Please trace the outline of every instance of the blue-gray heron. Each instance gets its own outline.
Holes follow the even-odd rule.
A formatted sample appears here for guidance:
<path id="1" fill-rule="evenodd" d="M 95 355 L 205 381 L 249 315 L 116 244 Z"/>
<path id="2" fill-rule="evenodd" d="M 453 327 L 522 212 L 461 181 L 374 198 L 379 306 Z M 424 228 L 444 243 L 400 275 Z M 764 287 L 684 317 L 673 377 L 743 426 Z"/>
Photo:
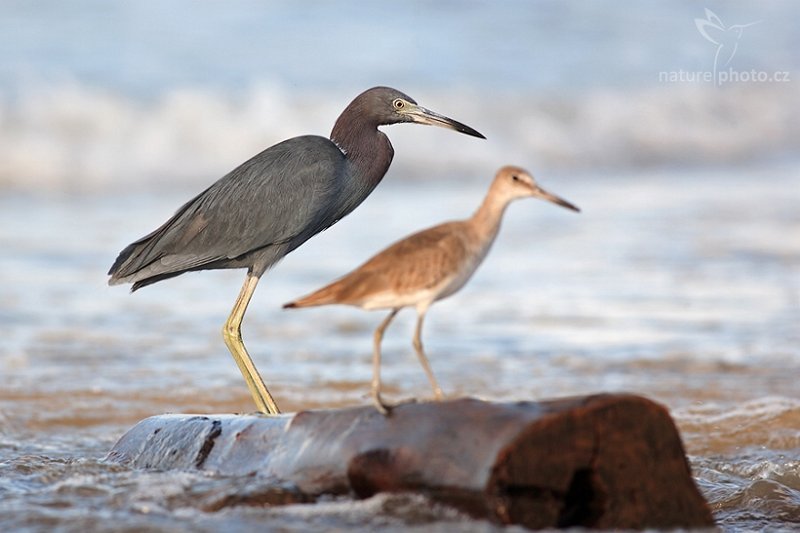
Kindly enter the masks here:
<path id="1" fill-rule="evenodd" d="M 175 215 L 156 230 L 126 247 L 119 255 L 109 271 L 109 284 L 134 283 L 131 291 L 191 271 L 211 269 L 247 268 L 246 280 L 223 329 L 223 338 L 241 371 L 259 410 L 275 415 L 279 410 L 242 342 L 241 323 L 249 302 L 260 278 L 270 267 L 313 236 L 331 226 L 355 209 L 378 185 L 389 168 L 394 151 L 388 138 L 377 127 L 399 123 L 414 123 L 440 126 L 480 138 L 484 136 L 470 127 L 420 106 L 406 94 L 388 87 L 374 87 L 357 96 L 337 119 L 329 139 L 310 135 L 292 138 L 270 147 L 239 166 L 179 208 Z"/>

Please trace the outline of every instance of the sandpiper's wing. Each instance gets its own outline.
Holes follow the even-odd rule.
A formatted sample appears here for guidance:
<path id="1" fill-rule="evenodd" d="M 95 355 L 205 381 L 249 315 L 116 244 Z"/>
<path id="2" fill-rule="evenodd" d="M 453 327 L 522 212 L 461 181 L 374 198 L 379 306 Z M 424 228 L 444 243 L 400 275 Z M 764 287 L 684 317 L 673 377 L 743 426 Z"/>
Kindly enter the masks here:
<path id="1" fill-rule="evenodd" d="M 414 234 L 395 243 L 371 258 L 355 270 L 330 284 L 309 295 L 287 305 L 285 307 L 301 307 L 336 303 L 375 307 L 384 299 L 396 299 L 403 297 L 413 300 L 415 295 L 423 295 L 459 275 L 461 268 L 469 262 L 469 251 L 465 233 L 468 229 L 463 221 L 442 224 Z"/>

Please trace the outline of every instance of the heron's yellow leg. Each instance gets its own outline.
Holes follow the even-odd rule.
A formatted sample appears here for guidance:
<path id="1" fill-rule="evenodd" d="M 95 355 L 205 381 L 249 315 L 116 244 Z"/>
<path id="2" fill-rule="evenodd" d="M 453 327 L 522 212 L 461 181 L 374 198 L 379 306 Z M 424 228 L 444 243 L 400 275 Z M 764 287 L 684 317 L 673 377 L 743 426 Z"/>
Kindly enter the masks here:
<path id="1" fill-rule="evenodd" d="M 241 331 L 241 324 L 248 305 L 259 280 L 257 276 L 248 273 L 247 277 L 232 311 L 223 328 L 223 335 L 224 341 L 240 369 L 259 411 L 269 414 L 279 414 L 280 412 L 273 398 L 269 392 L 245 347 L 242 340 Z"/>
<path id="2" fill-rule="evenodd" d="M 425 354 L 421 340 L 421 335 L 422 327 L 425 315 L 425 311 L 418 311 L 418 316 L 413 343 L 416 353 L 423 368 L 426 373 L 434 392 L 434 396 L 437 401 L 443 399 L 443 393 L 433 373 Z"/>
<path id="3" fill-rule="evenodd" d="M 374 334 L 373 367 L 373 377 L 371 385 L 371 390 L 373 402 L 378 410 L 384 415 L 389 415 L 389 406 L 383 402 L 380 396 L 381 381 L 380 376 L 381 352 L 381 344 L 384 332 L 394 317 L 400 309 L 398 308 L 392 310 L 388 316 L 383 320 L 376 330 Z"/>

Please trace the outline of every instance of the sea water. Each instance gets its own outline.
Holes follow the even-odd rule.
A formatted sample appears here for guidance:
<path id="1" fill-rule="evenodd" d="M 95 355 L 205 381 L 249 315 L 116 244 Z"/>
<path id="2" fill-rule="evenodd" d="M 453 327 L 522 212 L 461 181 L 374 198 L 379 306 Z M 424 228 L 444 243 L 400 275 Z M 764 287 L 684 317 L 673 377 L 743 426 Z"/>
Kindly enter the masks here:
<path id="1" fill-rule="evenodd" d="M 434 128 L 388 126 L 397 156 L 384 182 L 358 210 L 293 253 L 262 279 L 243 325 L 244 341 L 284 411 L 365 404 L 371 375 L 371 335 L 383 315 L 344 307 L 283 311 L 281 305 L 349 271 L 394 240 L 427 226 L 472 214 L 499 166 L 512 162 L 530 169 L 544 187 L 582 207 L 580 215 L 534 199 L 510 205 L 498 241 L 475 277 L 461 292 L 433 307 L 426 322 L 425 341 L 431 364 L 447 395 L 507 401 L 620 391 L 642 394 L 666 405 L 678 424 L 697 482 L 723 529 L 790 529 L 800 524 L 800 313 L 800 95 L 795 83 L 660 84 L 658 71 L 711 69 L 715 48 L 699 34 L 694 20 L 708 15 L 694 4 L 536 3 L 405 4 L 400 11 L 357 3 L 296 5 L 290 2 L 181 3 L 7 2 L 0 7 L 0 492 L 0 530 L 246 530 L 254 527 L 284 529 L 492 530 L 490 526 L 411 495 L 274 507 L 216 508 L 225 495 L 258 482 L 192 473 L 140 472 L 108 464 L 101 460 L 122 432 L 144 417 L 165 412 L 228 413 L 254 409 L 219 332 L 243 281 L 244 271 L 195 272 L 136 292 L 106 285 L 105 273 L 121 248 L 166 220 L 180 204 L 248 157 L 275 142 L 300 133 L 327 134 L 343 105 L 367 86 L 386 83 L 486 134 L 486 142 Z M 798 74 L 794 3 L 709 3 L 708 8 L 727 24 L 759 23 L 744 29 L 732 66 Z M 383 373 L 387 399 L 427 398 L 432 394 L 411 347 L 414 313 L 404 310 L 386 334 Z"/>

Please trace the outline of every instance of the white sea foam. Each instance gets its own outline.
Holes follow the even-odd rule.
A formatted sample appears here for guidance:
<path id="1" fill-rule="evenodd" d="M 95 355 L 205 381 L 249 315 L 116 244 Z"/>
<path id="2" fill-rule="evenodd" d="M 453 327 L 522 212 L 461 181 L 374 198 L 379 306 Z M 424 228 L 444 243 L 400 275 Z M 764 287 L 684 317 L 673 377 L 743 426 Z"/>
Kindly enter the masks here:
<path id="1" fill-rule="evenodd" d="M 751 84 L 720 89 L 708 86 L 653 87 L 636 91 L 597 89 L 571 95 L 469 92 L 455 93 L 431 91 L 414 95 L 421 103 L 469 124 L 486 134 L 489 140 L 480 142 L 403 126 L 389 129 L 397 151 L 392 175 L 421 178 L 470 169 L 469 176 L 511 161 L 548 169 L 616 169 L 659 166 L 724 165 L 796 154 L 800 148 L 800 94 L 789 84 Z M 327 135 L 336 117 L 352 94 L 295 93 L 278 85 L 259 85 L 235 94 L 195 89 L 170 89 L 146 101 L 79 84 L 64 84 L 53 87 L 31 89 L 0 99 L 0 189 L 57 190 L 125 189 L 163 184 L 207 184 L 268 145 L 304 132 Z"/>

